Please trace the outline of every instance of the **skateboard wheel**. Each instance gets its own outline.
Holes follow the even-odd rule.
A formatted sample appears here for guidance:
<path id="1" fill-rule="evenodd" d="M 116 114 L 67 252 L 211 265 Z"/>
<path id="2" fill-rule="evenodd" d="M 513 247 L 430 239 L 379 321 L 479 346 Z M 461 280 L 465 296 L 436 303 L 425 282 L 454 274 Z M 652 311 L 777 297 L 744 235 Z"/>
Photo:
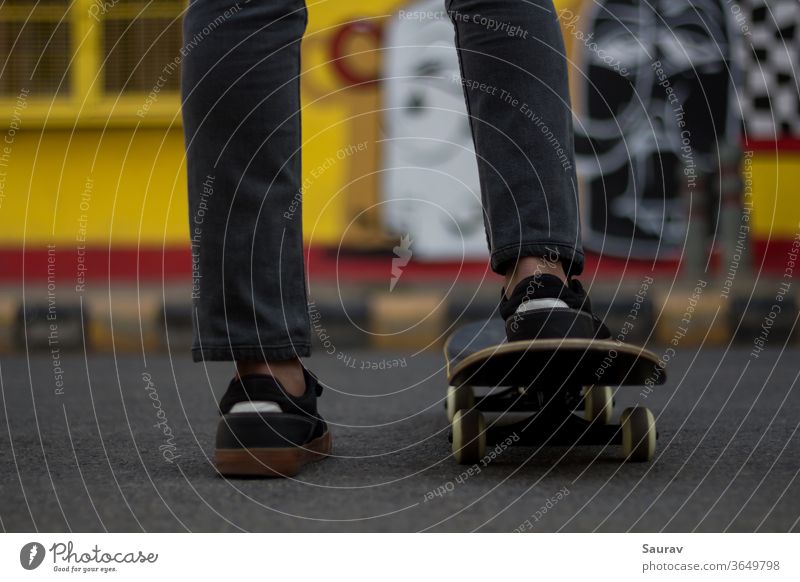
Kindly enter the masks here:
<path id="1" fill-rule="evenodd" d="M 475 401 L 474 392 L 471 386 L 467 385 L 449 386 L 447 391 L 446 404 L 446 409 L 448 421 L 452 423 L 457 411 L 462 410 L 468 410 L 473 408 Z"/>
<path id="2" fill-rule="evenodd" d="M 461 410 L 456 412 L 452 422 L 452 452 L 458 464 L 474 464 L 484 457 L 486 452 L 486 427 L 483 415 L 479 410 Z"/>
<path id="3" fill-rule="evenodd" d="M 634 462 L 644 462 L 652 460 L 655 454 L 656 438 L 656 432 L 655 421 L 652 413 L 647 407 L 633 407 L 623 410 L 621 417 L 621 422 L 623 442 L 623 450 L 626 460 Z"/>
<path id="4" fill-rule="evenodd" d="M 604 424 L 610 424 L 613 411 L 613 402 L 612 391 L 611 386 L 593 385 L 586 387 L 584 395 L 584 418 L 590 422 L 595 421 Z"/>

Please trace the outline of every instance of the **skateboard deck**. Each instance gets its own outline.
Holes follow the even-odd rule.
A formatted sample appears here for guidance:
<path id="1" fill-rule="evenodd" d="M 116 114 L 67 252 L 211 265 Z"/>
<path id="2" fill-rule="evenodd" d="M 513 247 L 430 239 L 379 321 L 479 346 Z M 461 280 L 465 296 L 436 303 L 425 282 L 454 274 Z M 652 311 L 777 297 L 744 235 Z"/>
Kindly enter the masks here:
<path id="1" fill-rule="evenodd" d="M 506 342 L 504 321 L 497 319 L 462 326 L 450 335 L 444 349 L 450 385 L 494 386 L 516 386 L 578 384 L 585 385 L 599 384 L 620 386 L 624 385 L 663 384 L 667 373 L 655 354 L 641 347 L 611 340 L 565 339 L 550 339 L 510 342 Z"/>
<path id="2" fill-rule="evenodd" d="M 611 424 L 614 404 L 614 391 L 618 386 L 664 384 L 667 373 L 655 354 L 641 347 L 612 340 L 552 339 L 506 342 L 504 321 L 495 319 L 466 325 L 452 333 L 444 347 L 449 385 L 445 406 L 451 425 L 450 437 L 454 457 L 462 464 L 474 463 L 482 458 L 489 444 L 501 442 L 532 446 L 621 445 L 628 461 L 649 461 L 654 457 L 657 436 L 654 415 L 646 407 L 636 406 L 622 410 L 618 424 Z M 525 413 L 529 417 L 515 422 L 504 422 L 507 413 Z M 490 392 L 481 396 L 475 394 L 472 387 L 490 387 Z M 490 423 L 483 415 L 498 412 L 500 417 Z"/>

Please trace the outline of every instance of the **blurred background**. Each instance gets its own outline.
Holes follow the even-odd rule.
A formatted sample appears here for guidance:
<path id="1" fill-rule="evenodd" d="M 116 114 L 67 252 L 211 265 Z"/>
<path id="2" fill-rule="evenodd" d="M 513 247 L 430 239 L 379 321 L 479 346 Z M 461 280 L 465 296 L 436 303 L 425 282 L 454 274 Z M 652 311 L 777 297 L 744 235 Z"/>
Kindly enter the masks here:
<path id="1" fill-rule="evenodd" d="M 795 0 L 648 2 L 556 0 L 570 64 L 585 244 L 589 255 L 584 279 L 610 323 L 624 319 L 644 279 L 656 277 L 632 340 L 668 341 L 674 330 L 658 331 L 662 321 L 673 323 L 670 290 L 704 280 L 717 290 L 701 302 L 715 316 L 704 318 L 701 304 L 688 340 L 725 343 L 742 330 L 758 328 L 774 299 L 775 281 L 782 279 L 800 223 L 800 102 L 795 67 L 800 56 L 800 11 Z M 3 350 L 47 348 L 56 310 L 59 347 L 104 350 L 184 348 L 189 342 L 191 269 L 184 152 L 179 100 L 180 62 L 192 39 L 181 39 L 182 0 L 6 0 L 0 8 L 0 122 L 3 139 L 0 161 L 0 341 Z M 312 300 L 321 312 L 324 332 L 342 344 L 381 347 L 437 346 L 453 324 L 489 316 L 497 306 L 498 280 L 488 269 L 476 171 L 450 23 L 440 1 L 375 0 L 371 2 L 325 2 L 311 6 L 302 55 L 304 229 Z M 776 325 L 774 333 L 791 334 L 795 292 L 787 294 L 785 326 Z M 683 294 L 673 313 L 686 311 Z"/>

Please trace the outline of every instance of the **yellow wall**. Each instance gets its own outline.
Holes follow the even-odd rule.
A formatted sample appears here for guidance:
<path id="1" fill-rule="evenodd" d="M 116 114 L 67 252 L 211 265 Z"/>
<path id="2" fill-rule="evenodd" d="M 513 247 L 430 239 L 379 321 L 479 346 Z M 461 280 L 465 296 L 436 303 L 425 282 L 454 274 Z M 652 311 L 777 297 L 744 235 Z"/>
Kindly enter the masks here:
<path id="1" fill-rule="evenodd" d="M 798 230 L 800 218 L 800 196 L 796 195 L 797 186 L 800 182 L 800 152 L 783 152 L 779 154 L 764 152 L 754 152 L 752 165 L 753 231 L 755 237 L 763 239 L 784 238 L 793 238 Z M 746 163 L 744 169 L 744 179 L 748 179 L 748 171 Z"/>
<path id="2" fill-rule="evenodd" d="M 34 97 L 27 99 L 16 123 L 20 126 L 10 143 L 0 143 L 0 153 L 6 155 L 6 164 L 0 163 L 0 246 L 40 245 L 48 241 L 72 243 L 80 236 L 83 216 L 87 243 L 102 245 L 187 245 L 185 165 L 177 95 L 162 95 L 144 120 L 134 114 L 146 96 L 128 95 L 120 101 L 99 95 L 90 64 L 98 62 L 86 50 L 97 44 L 95 21 L 82 21 L 74 30 L 90 39 L 82 48 L 76 67 L 79 90 L 70 100 L 54 102 Z M 372 111 L 381 105 L 378 86 L 346 87 L 330 63 L 330 41 L 339 24 L 359 18 L 385 16 L 407 3 L 403 0 L 375 0 L 361 3 L 327 1 L 315 6 L 310 0 L 309 25 L 303 47 L 304 71 L 302 78 L 305 200 L 304 224 L 306 239 L 316 244 L 337 244 L 365 197 L 377 195 L 377 176 L 361 180 L 348 190 L 339 191 L 343 184 L 379 166 L 379 146 L 335 164 L 312 178 L 311 173 L 345 144 L 366 141 L 373 144 L 378 134 L 378 114 L 359 115 L 359 111 Z M 782 154 L 778 166 L 774 155 L 757 153 L 753 161 L 754 233 L 757 237 L 791 236 L 797 227 L 798 197 L 790 194 L 800 179 L 800 153 Z M 350 61 L 349 67 L 367 74 L 378 67 L 378 54 L 368 35 L 356 36 L 351 51 L 365 51 Z M 0 127 L 9 125 L 14 102 L 0 102 Z M 579 0 L 563 0 L 556 5 L 574 7 Z M 10 136 L 3 128 L 0 139 Z"/>
<path id="3" fill-rule="evenodd" d="M 139 241 L 147 244 L 185 244 L 188 236 L 185 173 L 183 162 L 183 140 L 181 130 L 155 129 L 133 130 L 127 129 L 91 130 L 51 130 L 18 134 L 12 147 L 5 196 L 0 207 L 0 242 L 3 246 L 38 245 L 48 242 L 73 242 L 77 240 L 83 215 L 86 243 L 99 245 L 115 244 L 134 245 Z"/>
<path id="4" fill-rule="evenodd" d="M 7 167 L 0 165 L 0 244 L 6 246 L 39 245 L 47 241 L 75 242 L 81 213 L 87 214 L 87 243 L 130 245 L 188 244 L 187 211 L 183 139 L 177 95 L 162 94 L 143 120 L 135 115 L 147 96 L 127 95 L 120 100 L 98 95 L 99 78 L 88 73 L 84 61 L 76 59 L 79 91 L 72 98 L 55 100 L 32 96 L 23 101 L 9 148 Z M 317 244 L 337 244 L 349 219 L 352 194 L 338 191 L 365 163 L 377 164 L 377 147 L 333 165 L 313 178 L 310 174 L 328 157 L 347 144 L 376 138 L 376 116 L 351 118 L 362 108 L 380 103 L 379 87 L 345 88 L 330 63 L 330 41 L 339 24 L 356 19 L 387 16 L 405 2 L 401 0 L 376 0 L 367 3 L 325 2 L 315 5 L 310 1 L 309 24 L 303 46 L 304 71 L 302 81 L 305 197 L 304 202 L 305 237 Z M 366 74 L 378 65 L 374 44 L 356 37 L 349 50 L 367 52 L 356 57 L 349 66 Z M 15 100 L 0 101 L 0 128 L 11 123 Z M 90 19 L 75 27 L 83 37 L 96 40 L 96 22 Z M 87 190 L 87 180 L 91 180 L 89 213 L 81 211 L 82 196 Z M 84 57 L 96 64 L 97 60 L 82 49 Z M 375 182 L 360 184 L 374 190 Z M 0 141 L 6 136 L 0 129 Z"/>

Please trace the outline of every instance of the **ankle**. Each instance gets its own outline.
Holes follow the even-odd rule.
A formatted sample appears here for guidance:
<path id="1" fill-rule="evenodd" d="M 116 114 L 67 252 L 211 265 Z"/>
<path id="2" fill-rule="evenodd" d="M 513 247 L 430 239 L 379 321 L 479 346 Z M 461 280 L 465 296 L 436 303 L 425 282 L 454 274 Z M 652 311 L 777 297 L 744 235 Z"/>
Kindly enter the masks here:
<path id="1" fill-rule="evenodd" d="M 263 374 L 273 376 L 291 396 L 301 397 L 305 392 L 306 386 L 302 366 L 299 359 L 291 360 L 243 361 L 236 361 L 237 377 L 254 374 Z"/>
<path id="2" fill-rule="evenodd" d="M 523 257 L 507 270 L 505 277 L 505 297 L 510 297 L 516 286 L 523 280 L 534 275 L 549 274 L 558 277 L 561 281 L 566 283 L 567 278 L 562 265 L 560 261 L 552 261 L 548 259 L 540 257 Z"/>

